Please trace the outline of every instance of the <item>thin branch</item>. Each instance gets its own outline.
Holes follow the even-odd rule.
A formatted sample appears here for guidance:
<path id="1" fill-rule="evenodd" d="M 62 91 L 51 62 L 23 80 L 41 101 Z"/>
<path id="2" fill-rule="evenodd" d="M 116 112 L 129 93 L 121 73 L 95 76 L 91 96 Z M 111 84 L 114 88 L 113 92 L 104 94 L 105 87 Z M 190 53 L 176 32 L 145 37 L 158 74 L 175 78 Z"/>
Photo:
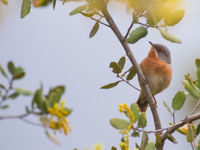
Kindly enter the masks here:
<path id="1" fill-rule="evenodd" d="M 164 144 L 165 139 L 166 139 L 168 134 L 171 134 L 177 130 L 175 129 L 177 129 L 188 123 L 190 123 L 196 120 L 200 119 L 200 113 L 196 113 L 198 114 L 194 114 L 190 116 L 186 116 L 184 120 L 179 122 L 180 123 L 177 123 L 169 127 L 167 131 L 162 135 L 162 144 Z"/>
<path id="2" fill-rule="evenodd" d="M 172 114 L 173 120 L 173 124 L 175 124 L 175 109 Z"/>
<path id="3" fill-rule="evenodd" d="M 156 131 L 158 129 L 162 129 L 160 119 L 158 114 L 157 109 L 155 106 L 154 101 L 146 79 L 143 74 L 143 73 L 132 52 L 125 39 L 122 35 L 115 23 L 113 19 L 109 13 L 106 6 L 102 9 L 102 12 L 104 15 L 108 23 L 115 34 L 119 40 L 125 51 L 130 60 L 136 71 L 138 75 L 139 80 L 141 87 L 145 94 L 151 109 L 153 115 L 155 127 Z M 162 131 L 158 133 L 162 134 Z"/>
<path id="4" fill-rule="evenodd" d="M 134 24 L 134 20 L 133 20 L 127 31 L 126 35 L 124 37 L 126 40 Z"/>
<path id="5" fill-rule="evenodd" d="M 91 18 L 93 20 L 98 22 L 99 23 L 108 27 L 109 27 L 111 26 L 107 24 L 103 22 L 102 22 L 98 19 L 92 17 L 88 17 Z"/>
<path id="6" fill-rule="evenodd" d="M 43 125 L 38 123 L 33 122 L 24 118 L 20 118 L 21 120 L 31 125 L 42 127 L 43 127 Z"/>
<path id="7" fill-rule="evenodd" d="M 197 150 L 197 146 L 195 142 L 195 138 L 193 130 L 191 126 L 191 124 L 189 124 L 189 130 L 191 131 L 192 139 L 193 142 L 190 143 L 194 146 L 195 150 Z"/>
<path id="8" fill-rule="evenodd" d="M 191 141 L 190 145 L 191 143 L 192 150 L 196 150 L 193 145 Z"/>
<path id="9" fill-rule="evenodd" d="M 7 119 L 20 119 L 26 117 L 30 114 L 32 113 L 27 113 L 25 114 L 18 115 L 12 116 L 0 116 L 0 120 Z"/>
<path id="10" fill-rule="evenodd" d="M 123 81 L 125 82 L 133 88 L 138 91 L 141 92 L 141 90 L 136 87 L 130 83 L 130 82 L 126 80 L 122 77 L 120 75 L 116 76 L 118 77 Z"/>
<path id="11" fill-rule="evenodd" d="M 195 110 L 196 111 L 200 104 L 200 100 L 198 100 L 198 101 L 194 108 L 190 114 L 189 116 L 193 114 L 194 114 Z"/>

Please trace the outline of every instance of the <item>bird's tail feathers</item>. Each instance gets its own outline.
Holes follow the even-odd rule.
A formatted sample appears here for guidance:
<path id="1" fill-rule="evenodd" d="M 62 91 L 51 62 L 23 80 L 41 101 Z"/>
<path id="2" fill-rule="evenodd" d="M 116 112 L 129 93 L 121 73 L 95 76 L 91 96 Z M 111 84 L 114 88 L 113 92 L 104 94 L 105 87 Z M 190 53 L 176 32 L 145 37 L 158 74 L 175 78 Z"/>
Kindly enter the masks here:
<path id="1" fill-rule="evenodd" d="M 136 103 L 137 103 L 141 112 L 146 112 L 148 106 L 148 102 L 143 95 L 142 97 L 142 94 L 141 94 L 138 99 Z"/>

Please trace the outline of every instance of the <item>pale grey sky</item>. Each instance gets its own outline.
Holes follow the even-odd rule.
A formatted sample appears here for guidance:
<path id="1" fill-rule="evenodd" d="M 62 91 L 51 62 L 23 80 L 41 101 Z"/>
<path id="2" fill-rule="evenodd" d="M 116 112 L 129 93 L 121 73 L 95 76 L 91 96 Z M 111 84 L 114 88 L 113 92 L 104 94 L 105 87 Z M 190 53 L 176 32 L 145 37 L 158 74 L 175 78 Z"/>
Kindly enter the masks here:
<path id="1" fill-rule="evenodd" d="M 113 117 L 124 117 L 118 110 L 117 104 L 125 102 L 129 104 L 136 101 L 139 93 L 123 83 L 117 87 L 110 90 L 104 90 L 98 89 L 105 84 L 117 80 L 109 67 L 109 63 L 116 60 L 125 55 L 124 51 L 114 34 L 107 27 L 101 26 L 99 31 L 95 37 L 91 39 L 87 38 L 94 22 L 79 15 L 73 16 L 68 15 L 70 11 L 78 5 L 73 3 L 65 5 L 58 3 L 54 12 L 51 7 L 32 9 L 30 14 L 24 20 L 20 19 L 20 13 L 21 1 L 18 0 L 14 2 L 10 0 L 8 6 L 0 5 L 0 44 L 0 62 L 4 67 L 8 61 L 13 60 L 18 65 L 22 65 L 25 69 L 27 73 L 25 79 L 16 82 L 16 86 L 23 87 L 32 90 L 37 89 L 42 81 L 46 92 L 49 87 L 61 84 L 66 85 L 67 89 L 64 96 L 67 100 L 67 106 L 74 109 L 73 113 L 68 119 L 72 128 L 72 133 L 68 136 L 57 134 L 56 137 L 63 145 L 57 146 L 47 139 L 43 129 L 26 124 L 18 120 L 0 120 L 0 144 L 2 150 L 11 150 L 15 149 L 24 150 L 33 150 L 37 149 L 52 150 L 71 150 L 75 147 L 81 149 L 99 142 L 104 143 L 106 150 L 113 145 L 119 146 L 120 140 L 120 134 L 109 125 L 109 119 Z M 149 34 L 135 45 L 131 47 L 139 63 L 146 56 L 150 48 L 148 41 L 165 44 L 171 50 L 172 56 L 173 79 L 168 89 L 157 96 L 158 105 L 163 127 L 166 127 L 171 119 L 170 115 L 163 106 L 162 101 L 164 99 L 170 104 L 173 96 L 178 90 L 182 89 L 181 81 L 184 77 L 182 76 L 188 72 L 195 73 L 194 58 L 200 57 L 200 31 L 198 27 L 200 23 L 200 11 L 198 7 L 200 3 L 198 0 L 185 1 L 186 14 L 183 20 L 177 25 L 169 30 L 183 41 L 183 44 L 174 44 L 164 40 L 156 30 L 149 30 Z M 21 97 L 14 101 L 10 102 L 10 108 L 6 112 L 1 111 L 0 114 L 20 114 L 24 112 L 24 106 L 30 104 L 30 98 Z M 114 8 L 112 14 L 118 25 L 124 34 L 131 21 L 130 17 L 122 10 Z M 185 138 L 177 134 L 178 144 L 174 145 L 167 141 L 164 149 L 191 149 Z M 149 108 L 148 110 L 148 129 L 154 128 Z M 187 114 L 189 112 L 183 111 L 177 111 L 177 120 Z M 186 102 L 184 107 L 191 106 L 190 102 Z M 133 84 L 138 85 L 136 80 Z M 130 64 L 128 60 L 127 69 Z M 32 119 L 37 121 L 37 117 Z M 0 82 L 3 80 L 0 76 Z"/>

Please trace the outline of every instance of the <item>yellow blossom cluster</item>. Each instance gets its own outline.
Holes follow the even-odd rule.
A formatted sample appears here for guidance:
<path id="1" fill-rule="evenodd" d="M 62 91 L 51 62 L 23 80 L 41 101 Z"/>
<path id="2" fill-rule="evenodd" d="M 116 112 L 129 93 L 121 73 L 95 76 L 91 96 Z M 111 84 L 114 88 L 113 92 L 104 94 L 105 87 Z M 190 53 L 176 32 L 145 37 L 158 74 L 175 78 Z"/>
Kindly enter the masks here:
<path id="1" fill-rule="evenodd" d="M 135 116 L 134 118 L 133 113 L 128 105 L 124 103 L 125 104 L 118 104 L 119 110 L 121 113 L 125 113 L 127 117 L 128 117 L 130 122 L 128 127 L 126 131 L 125 132 L 126 136 L 125 137 L 125 143 L 121 142 L 120 145 L 121 149 L 124 150 L 129 150 L 129 133 L 131 129 L 133 126 L 135 120 Z"/>
<path id="2" fill-rule="evenodd" d="M 182 127 L 182 131 L 186 134 L 187 134 L 189 126 L 188 122 L 187 124 Z"/>
<path id="3" fill-rule="evenodd" d="M 65 99 L 63 99 L 60 104 L 60 105 L 57 103 L 54 104 L 53 108 L 49 108 L 48 110 L 50 114 L 50 128 L 54 129 L 54 130 L 56 134 L 56 130 L 59 130 L 60 132 L 64 131 L 65 135 L 67 135 L 70 130 L 71 132 L 71 128 L 66 118 L 66 117 L 68 114 L 68 112 L 64 109 L 65 105 Z"/>

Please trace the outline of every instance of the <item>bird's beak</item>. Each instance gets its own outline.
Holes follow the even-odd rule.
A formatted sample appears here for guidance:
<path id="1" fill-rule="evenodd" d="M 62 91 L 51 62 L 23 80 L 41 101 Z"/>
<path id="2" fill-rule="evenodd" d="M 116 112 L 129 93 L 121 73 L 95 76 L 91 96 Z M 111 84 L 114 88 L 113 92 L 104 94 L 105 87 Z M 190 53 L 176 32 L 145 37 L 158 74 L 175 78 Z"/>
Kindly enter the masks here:
<path id="1" fill-rule="evenodd" d="M 153 47 L 154 45 L 150 40 L 149 42 Z"/>

